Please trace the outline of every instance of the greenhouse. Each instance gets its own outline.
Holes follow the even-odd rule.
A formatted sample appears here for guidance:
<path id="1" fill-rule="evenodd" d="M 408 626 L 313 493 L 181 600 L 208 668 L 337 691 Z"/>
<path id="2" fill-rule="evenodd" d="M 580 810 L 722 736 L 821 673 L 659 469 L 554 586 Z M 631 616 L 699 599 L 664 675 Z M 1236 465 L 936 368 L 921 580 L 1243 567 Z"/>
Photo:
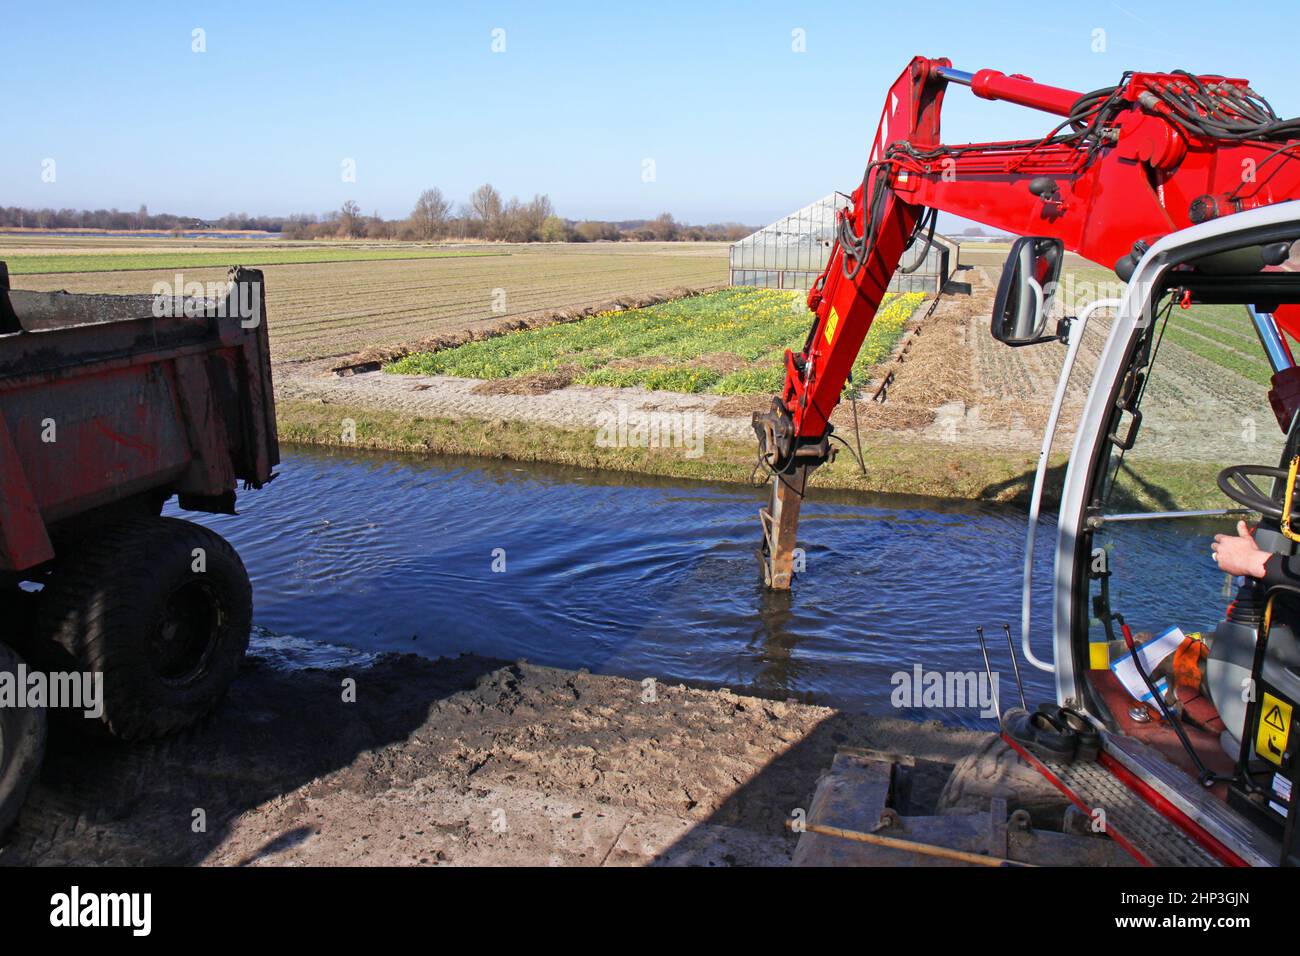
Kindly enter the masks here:
<path id="1" fill-rule="evenodd" d="M 824 269 L 834 240 L 837 212 L 852 205 L 848 195 L 836 192 L 804 207 L 751 234 L 730 247 L 730 285 L 806 290 Z M 904 253 L 902 267 L 911 267 L 925 248 L 925 261 L 913 272 L 896 274 L 890 284 L 890 291 L 935 293 L 944 286 L 957 262 L 957 244 L 936 234 L 932 245 L 927 248 L 917 242 Z"/>

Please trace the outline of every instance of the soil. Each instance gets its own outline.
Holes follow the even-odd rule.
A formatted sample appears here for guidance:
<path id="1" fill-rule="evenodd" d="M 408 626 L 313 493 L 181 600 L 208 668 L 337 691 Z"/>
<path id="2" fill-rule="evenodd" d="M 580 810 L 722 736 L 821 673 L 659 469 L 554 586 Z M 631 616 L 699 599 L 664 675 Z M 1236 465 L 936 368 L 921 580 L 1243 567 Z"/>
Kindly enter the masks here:
<path id="1" fill-rule="evenodd" d="M 539 372 L 515 377 L 482 381 L 470 390 L 476 395 L 537 395 L 546 394 L 567 387 L 580 373 L 579 369 L 565 367 L 552 372 Z"/>
<path id="2" fill-rule="evenodd" d="M 841 746 L 908 752 L 948 768 L 985 743 L 991 735 L 708 689 L 643 682 L 470 656 L 434 661 L 407 655 L 369 655 L 258 633 L 244 669 L 223 704 L 197 727 L 164 741 L 126 746 L 53 733 L 44 771 L 7 843 L 0 841 L 0 864 L 220 865 L 661 864 L 734 865 L 787 863 L 796 842 L 783 825 L 795 809 L 807 807 L 818 777 Z M 344 702 L 346 682 L 355 681 L 355 702 Z M 935 802 L 946 774 L 930 782 Z"/>
<path id="3" fill-rule="evenodd" d="M 677 287 L 664 291 L 624 295 L 607 299 L 582 307 L 542 310 L 426 337 L 413 342 L 373 346 L 351 355 L 332 359 L 325 364 L 334 372 L 340 374 L 375 371 L 383 365 L 413 353 L 439 351 L 513 332 L 576 321 L 605 312 L 640 309 L 676 299 L 697 295 L 725 287 L 715 284 L 695 288 Z"/>
<path id="4" fill-rule="evenodd" d="M 364 425 L 364 447 L 403 451 L 480 454 L 721 481 L 754 480 L 752 413 L 770 408 L 770 395 L 723 396 L 575 385 L 577 368 L 494 382 L 440 376 L 395 376 L 376 371 L 339 376 L 332 362 L 278 364 L 275 374 L 283 434 L 300 441 L 339 445 L 338 419 L 350 418 Z M 995 341 L 987 330 L 999 270 L 982 266 L 962 267 L 942 297 L 915 313 L 892 356 L 875 367 L 856 404 L 843 400 L 831 415 L 838 434 L 853 447 L 862 446 L 869 469 L 822 467 L 815 485 L 1003 501 L 1025 500 L 1066 349 L 1053 343 L 1013 349 Z M 1126 458 L 1121 492 L 1128 505 L 1201 508 L 1221 506 L 1212 475 L 1220 461 L 1277 461 L 1281 446 L 1259 386 L 1240 374 L 1203 360 L 1171 341 L 1163 344 L 1143 405 L 1142 441 Z M 593 450 L 594 437 L 610 424 L 657 412 L 691 417 L 674 420 L 705 439 L 703 456 L 684 464 L 657 454 L 625 454 L 623 448 Z M 1046 495 L 1052 500 L 1111 321 L 1103 312 L 1087 328 L 1056 434 Z M 736 357 L 724 353 L 700 357 L 695 364 L 727 371 Z"/>
<path id="5" fill-rule="evenodd" d="M 749 440 L 753 435 L 747 415 L 742 419 L 714 411 L 720 406 L 729 412 L 728 399 L 722 396 L 656 391 L 639 388 L 619 388 L 570 385 L 554 389 L 546 387 L 557 381 L 536 376 L 493 382 L 447 376 L 412 376 L 370 372 L 339 377 L 317 363 L 282 366 L 275 370 L 277 400 L 316 402 L 390 411 L 412 416 L 511 421 L 573 429 L 597 429 L 619 415 L 620 405 L 631 411 L 692 413 L 694 427 L 705 437 Z M 506 385 L 513 380 L 523 385 Z"/>
<path id="6" fill-rule="evenodd" d="M 962 442 L 966 446 L 1036 450 L 1062 357 L 1046 349 L 1011 349 L 983 342 L 997 275 L 979 268 L 963 271 L 971 290 L 945 294 L 930 315 L 921 307 L 891 358 L 876 368 L 872 380 L 861 389 L 857 405 L 858 425 L 864 436 L 884 431 L 896 438 Z M 703 435 L 749 441 L 751 413 L 770 408 L 770 395 L 721 396 L 654 391 L 638 388 L 593 388 L 571 384 L 580 372 L 576 368 L 487 382 L 443 376 L 399 376 L 368 369 L 367 362 L 358 357 L 344 362 L 293 363 L 276 367 L 276 386 L 279 399 L 365 407 L 419 416 L 529 422 L 568 428 L 598 428 L 622 402 L 637 411 L 692 412 Z M 747 364 L 729 352 L 701 356 L 689 364 L 727 373 Z M 847 400 L 831 416 L 840 435 L 853 433 L 853 407 Z M 1035 383 L 1023 398 L 1004 386 L 1004 378 Z M 627 359 L 610 364 L 615 368 L 642 368 L 668 361 Z M 1074 420 L 1067 415 L 1062 432 L 1071 429 Z M 893 377 L 881 393 L 877 389 L 891 373 Z M 337 375 L 340 368 L 356 374 Z"/>

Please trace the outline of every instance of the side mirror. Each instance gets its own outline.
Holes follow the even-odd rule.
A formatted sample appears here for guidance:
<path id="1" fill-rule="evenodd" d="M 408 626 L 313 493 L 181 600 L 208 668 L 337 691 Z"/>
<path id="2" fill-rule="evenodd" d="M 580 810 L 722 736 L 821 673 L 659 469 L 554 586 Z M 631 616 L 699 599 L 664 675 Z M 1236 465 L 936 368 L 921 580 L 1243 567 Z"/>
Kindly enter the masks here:
<path id="1" fill-rule="evenodd" d="M 1064 259 L 1064 244 L 1056 238 L 1020 237 L 1013 245 L 999 283 L 991 323 L 991 333 L 995 339 L 1011 346 L 1022 346 L 1055 339 L 1043 334 Z"/>

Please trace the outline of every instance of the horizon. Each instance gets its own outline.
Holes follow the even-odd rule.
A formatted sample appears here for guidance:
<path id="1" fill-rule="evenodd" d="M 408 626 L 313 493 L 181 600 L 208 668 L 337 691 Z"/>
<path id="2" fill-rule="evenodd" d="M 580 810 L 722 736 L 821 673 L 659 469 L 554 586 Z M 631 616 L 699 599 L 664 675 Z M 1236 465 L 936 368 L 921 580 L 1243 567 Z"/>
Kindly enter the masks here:
<path id="1" fill-rule="evenodd" d="M 424 9 L 414 3 L 392 2 L 366 5 L 323 4 L 308 14 L 234 2 L 206 12 L 146 2 L 125 14 L 83 2 L 14 11 L 1 44 L 0 73 L 11 89 L 36 88 L 10 104 L 0 205 L 41 208 L 156 210 L 213 221 L 238 210 L 269 217 L 324 213 L 350 199 L 389 220 L 407 217 L 421 190 L 437 187 L 459 206 L 476 186 L 489 181 L 505 196 L 549 195 L 558 215 L 570 220 L 630 221 L 671 213 L 680 223 L 762 225 L 835 190 L 851 191 L 860 179 L 884 92 L 914 53 L 948 56 L 959 69 L 993 68 L 1084 91 L 1114 83 L 1125 69 L 1185 69 L 1244 76 L 1285 116 L 1300 113 L 1300 97 L 1286 79 L 1288 28 L 1233 43 L 1203 28 L 1209 3 L 1147 4 L 1140 15 L 1114 2 L 1100 12 L 1062 8 L 1050 18 L 1018 16 L 1010 3 L 980 10 L 940 2 L 926 22 L 920 49 L 913 24 L 876 16 L 866 58 L 861 33 L 844 25 L 862 20 L 859 7 L 838 2 L 812 12 L 768 2 L 732 12 L 670 2 L 645 12 L 574 3 L 551 11 L 506 2 L 478 9 Z M 955 87 L 946 103 L 945 139 L 952 143 L 1037 136 L 1054 126 L 1054 117 L 1006 104 L 984 102 Z M 1027 48 L 1013 63 L 997 53 L 1010 32 Z M 946 229 L 966 224 L 948 216 Z"/>
<path id="2" fill-rule="evenodd" d="M 58 213 L 69 211 L 93 215 L 103 213 L 134 216 L 144 213 L 151 217 L 170 217 L 200 225 L 179 227 L 187 229 L 215 228 L 230 231 L 263 232 L 268 230 L 219 225 L 223 219 L 234 216 L 255 220 L 286 222 L 298 216 L 313 216 L 318 221 L 327 221 L 340 215 L 340 208 L 321 211 L 301 211 L 284 216 L 245 210 L 233 210 L 218 217 L 203 217 L 173 210 L 155 210 L 143 205 L 134 210 L 115 207 L 78 208 L 68 207 L 38 207 L 6 206 L 0 203 L 0 210 L 14 209 L 33 214 L 46 211 Z M 160 226 L 130 227 L 73 226 L 24 226 L 0 225 L 0 232 L 12 230 L 53 232 L 82 230 L 120 232 L 152 232 L 166 229 Z M 651 223 L 656 218 L 573 219 L 557 211 L 556 215 L 571 225 L 586 222 L 606 223 L 621 227 L 629 227 Z M 674 217 L 677 226 L 694 227 L 717 227 L 736 226 L 761 228 L 762 224 L 735 222 L 690 222 Z M 453 218 L 462 218 L 468 211 L 461 208 L 462 203 L 454 202 Z M 388 218 L 387 221 L 400 221 L 406 218 L 409 214 Z M 364 210 L 360 210 L 362 217 L 370 216 Z"/>

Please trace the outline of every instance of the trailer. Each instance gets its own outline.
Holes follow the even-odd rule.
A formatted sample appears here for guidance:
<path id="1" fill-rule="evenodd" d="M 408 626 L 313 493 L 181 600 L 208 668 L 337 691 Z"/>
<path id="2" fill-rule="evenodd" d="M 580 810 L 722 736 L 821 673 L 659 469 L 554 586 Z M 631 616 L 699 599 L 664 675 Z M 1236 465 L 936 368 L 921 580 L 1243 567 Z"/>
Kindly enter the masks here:
<path id="1" fill-rule="evenodd" d="M 237 489 L 259 488 L 273 479 L 279 461 L 262 274 L 254 269 L 232 268 L 224 285 L 206 295 L 175 290 L 144 296 L 79 295 L 11 290 L 6 265 L 0 263 L 0 643 L 0 833 L 14 821 L 43 757 L 47 714 L 94 734 L 133 740 L 162 736 L 189 724 L 210 710 L 224 694 L 244 658 L 251 627 L 251 586 L 239 555 L 223 538 L 199 524 L 160 515 L 173 496 L 184 510 L 234 515 Z M 57 696 L 59 691 L 85 691 L 75 703 Z"/>

